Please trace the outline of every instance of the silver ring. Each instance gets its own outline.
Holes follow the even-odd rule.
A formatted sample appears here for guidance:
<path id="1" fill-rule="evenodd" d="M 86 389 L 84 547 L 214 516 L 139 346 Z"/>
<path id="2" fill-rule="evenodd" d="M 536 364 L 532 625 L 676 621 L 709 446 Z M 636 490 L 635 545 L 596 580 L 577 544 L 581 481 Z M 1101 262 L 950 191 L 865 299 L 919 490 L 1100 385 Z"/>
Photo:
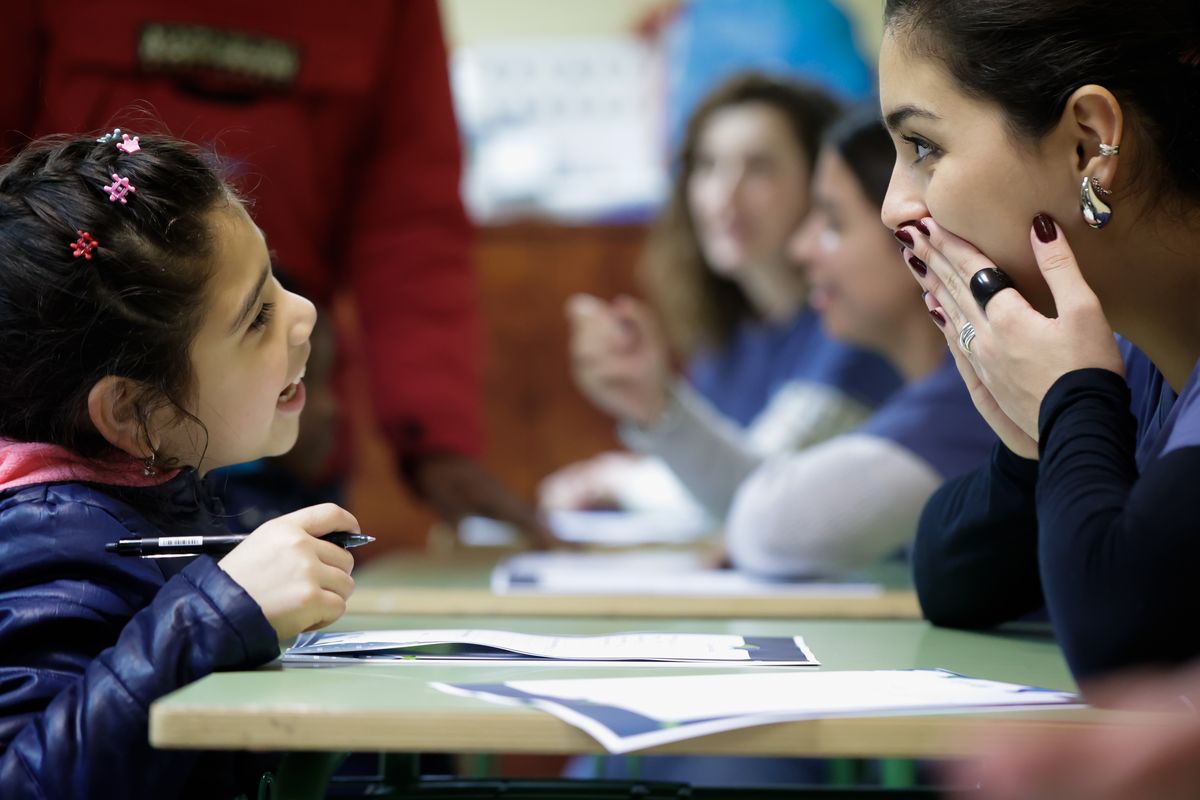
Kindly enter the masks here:
<path id="1" fill-rule="evenodd" d="M 967 322 L 960 329 L 958 338 L 959 346 L 965 354 L 970 355 L 972 343 L 976 336 L 976 332 L 972 323 Z"/>
<path id="2" fill-rule="evenodd" d="M 1105 143 L 1099 143 L 1099 155 L 1106 157 L 1118 156 L 1120 149 L 1120 145 L 1112 145 Z"/>

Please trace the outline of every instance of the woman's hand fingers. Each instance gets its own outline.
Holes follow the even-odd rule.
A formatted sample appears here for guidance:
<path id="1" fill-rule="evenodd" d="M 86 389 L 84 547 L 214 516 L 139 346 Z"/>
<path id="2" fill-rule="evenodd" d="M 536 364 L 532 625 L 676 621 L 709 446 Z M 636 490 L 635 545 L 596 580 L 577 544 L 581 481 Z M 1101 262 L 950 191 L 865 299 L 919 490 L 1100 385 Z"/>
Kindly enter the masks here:
<path id="1" fill-rule="evenodd" d="M 1030 229 L 1030 241 L 1041 273 L 1052 294 L 1059 317 L 1066 313 L 1081 310 L 1100 309 L 1099 301 L 1083 276 L 1073 252 L 1057 224 L 1049 215 L 1039 213 Z"/>

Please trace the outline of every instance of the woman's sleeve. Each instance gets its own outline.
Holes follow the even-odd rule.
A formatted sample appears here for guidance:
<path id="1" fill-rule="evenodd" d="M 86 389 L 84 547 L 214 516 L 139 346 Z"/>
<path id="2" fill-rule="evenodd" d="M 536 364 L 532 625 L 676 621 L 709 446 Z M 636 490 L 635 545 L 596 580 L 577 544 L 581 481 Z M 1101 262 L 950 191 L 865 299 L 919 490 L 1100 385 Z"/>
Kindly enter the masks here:
<path id="1" fill-rule="evenodd" d="M 727 515 L 739 486 L 768 456 L 802 449 L 852 429 L 866 417 L 870 410 L 838 390 L 820 384 L 794 383 L 781 389 L 749 428 L 742 428 L 722 415 L 686 382 L 681 381 L 673 389 L 668 406 L 659 422 L 647 429 L 623 424 L 619 429 L 623 443 L 632 450 L 657 457 L 667 464 L 693 496 L 719 520 Z"/>
<path id="2" fill-rule="evenodd" d="M 268 661 L 278 653 L 277 637 L 256 603 L 209 557 L 201 557 L 163 585 L 150 604 L 127 619 L 119 616 L 136 590 L 133 585 L 74 577 L 16 586 L 28 576 L 19 569 L 6 569 L 2 598 L 4 618 L 0 631 L 0 782 L 6 798 L 81 798 L 97 796 L 152 798 L 177 795 L 188 779 L 197 756 L 195 752 L 155 750 L 148 743 L 148 708 L 154 700 L 216 670 L 253 667 Z M 125 619 L 116 643 L 96 654 L 99 640 Z M 73 575 L 68 562 L 59 574 Z"/>
<path id="3" fill-rule="evenodd" d="M 841 573 L 863 567 L 891 553 L 911 540 L 922 506 L 942 480 L 936 471 L 921 458 L 890 440 L 863 434 L 846 434 L 802 452 L 770 459 L 750 476 L 738 493 L 727 523 L 726 538 L 730 558 L 739 569 L 766 576 L 787 577 Z"/>
<path id="4" fill-rule="evenodd" d="M 1152 461 L 1139 473 L 1135 458 L 1136 433 L 1127 384 L 1117 373 L 1089 368 L 1066 374 L 1053 385 L 1042 402 L 1040 417 L 1041 470 L 1037 485 L 1041 575 L 1051 619 L 1072 671 L 1082 679 L 1134 665 L 1183 662 L 1200 655 L 1200 596 L 1195 575 L 1200 559 L 1200 520 L 1194 487 L 1200 471 L 1200 446 L 1182 447 Z"/>
<path id="5" fill-rule="evenodd" d="M 984 628 L 1015 620 L 1041 608 L 1044 603 L 1037 562 L 1037 514 L 1034 495 L 1039 462 L 1021 458 L 997 441 L 988 463 L 975 471 L 947 482 L 930 498 L 919 520 L 912 559 L 915 588 L 925 617 L 935 625 L 966 628 Z"/>

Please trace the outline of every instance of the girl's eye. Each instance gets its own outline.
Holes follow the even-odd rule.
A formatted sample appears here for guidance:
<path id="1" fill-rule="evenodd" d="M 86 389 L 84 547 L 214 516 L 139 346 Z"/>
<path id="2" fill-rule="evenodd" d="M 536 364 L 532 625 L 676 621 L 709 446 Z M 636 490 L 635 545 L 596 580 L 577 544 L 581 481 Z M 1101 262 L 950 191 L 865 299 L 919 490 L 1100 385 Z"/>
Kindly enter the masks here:
<path id="1" fill-rule="evenodd" d="M 265 328 L 269 322 L 273 314 L 274 307 L 274 303 L 264 303 L 256 316 L 250 325 L 250 330 L 259 331 Z"/>
<path id="2" fill-rule="evenodd" d="M 920 163 L 930 156 L 937 154 L 937 148 L 926 140 L 920 137 L 914 136 L 903 136 L 901 138 L 913 147 L 915 158 L 913 163 Z"/>

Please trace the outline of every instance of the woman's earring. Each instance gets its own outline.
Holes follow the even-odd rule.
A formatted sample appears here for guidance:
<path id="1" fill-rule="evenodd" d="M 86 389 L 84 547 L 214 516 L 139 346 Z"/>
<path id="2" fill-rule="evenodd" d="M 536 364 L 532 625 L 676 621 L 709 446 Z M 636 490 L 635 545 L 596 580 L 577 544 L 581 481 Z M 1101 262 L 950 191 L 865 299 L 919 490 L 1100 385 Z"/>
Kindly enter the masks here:
<path id="1" fill-rule="evenodd" d="M 155 477 L 158 473 L 155 463 L 158 454 L 152 450 L 151 454 L 143 459 L 143 475 L 146 477 Z"/>
<path id="2" fill-rule="evenodd" d="M 1097 178 L 1091 177 L 1084 177 L 1081 184 L 1080 195 L 1081 212 L 1088 225 L 1094 229 L 1099 229 L 1105 226 L 1111 220 L 1112 208 L 1102 199 L 1111 196 L 1111 192 L 1103 187 Z"/>

